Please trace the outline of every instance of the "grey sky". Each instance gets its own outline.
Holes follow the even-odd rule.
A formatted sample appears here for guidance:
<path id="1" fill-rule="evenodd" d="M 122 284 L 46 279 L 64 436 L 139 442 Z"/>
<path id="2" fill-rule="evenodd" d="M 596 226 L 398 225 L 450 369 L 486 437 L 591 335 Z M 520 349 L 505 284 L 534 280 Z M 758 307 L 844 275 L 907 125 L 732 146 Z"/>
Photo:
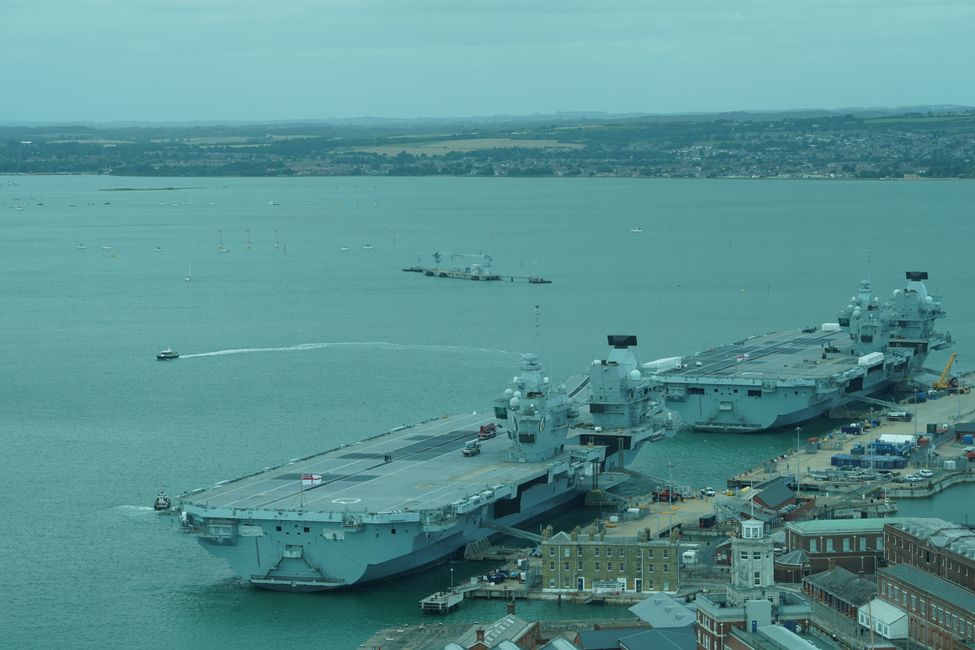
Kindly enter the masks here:
<path id="1" fill-rule="evenodd" d="M 613 112 L 669 112 L 939 104 L 975 105 L 975 1 L 921 0 L 591 0 L 4 0 L 0 5 L 0 77 L 3 81 L 0 121 L 133 120 L 263 120 L 365 116 L 432 117 L 590 110 Z"/>

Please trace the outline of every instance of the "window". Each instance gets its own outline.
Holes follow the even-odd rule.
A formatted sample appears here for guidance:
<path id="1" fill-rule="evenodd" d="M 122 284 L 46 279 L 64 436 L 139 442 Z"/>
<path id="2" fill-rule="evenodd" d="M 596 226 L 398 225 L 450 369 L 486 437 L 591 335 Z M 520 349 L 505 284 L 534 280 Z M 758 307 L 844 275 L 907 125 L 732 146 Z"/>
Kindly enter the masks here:
<path id="1" fill-rule="evenodd" d="M 621 562 L 618 566 L 619 567 L 619 571 L 622 572 L 625 570 L 624 565 L 625 564 Z"/>
<path id="2" fill-rule="evenodd" d="M 752 557 L 752 558 L 756 560 L 761 559 L 761 552 L 759 551 L 754 551 Z"/>
<path id="3" fill-rule="evenodd" d="M 648 572 L 652 574 L 654 571 L 654 565 L 650 564 L 648 568 Z M 651 585 L 652 587 L 652 583 L 651 581 Z"/>
<path id="4" fill-rule="evenodd" d="M 550 557 L 554 557 L 556 553 L 556 548 L 553 546 L 552 545 L 549 549 L 549 553 Z"/>
<path id="5" fill-rule="evenodd" d="M 669 558 L 669 549 L 664 549 L 663 552 L 663 559 L 665 559 L 665 560 Z"/>
<path id="6" fill-rule="evenodd" d="M 599 557 L 600 555 L 600 548 L 601 547 L 598 546 L 594 547 L 594 555 L 595 557 Z"/>
<path id="7" fill-rule="evenodd" d="M 601 570 L 601 566 L 600 562 L 596 562 L 594 566 L 595 571 L 597 572 Z M 580 571 L 582 567 L 580 565 Z"/>
<path id="8" fill-rule="evenodd" d="M 844 552 L 848 552 L 852 550 L 851 546 L 850 539 L 846 537 L 845 536 L 842 540 L 842 547 Z"/>
<path id="9" fill-rule="evenodd" d="M 740 554 L 740 559 L 743 560 L 747 560 L 748 558 L 748 552 L 746 551 L 741 551 Z"/>
<path id="10" fill-rule="evenodd" d="M 614 555 L 614 548 L 612 547 L 608 547 L 607 550 L 607 557 L 610 557 Z"/>
<path id="11" fill-rule="evenodd" d="M 565 547 L 563 553 L 564 553 L 564 557 L 570 557 L 571 555 L 571 548 L 569 547 Z"/>
<path id="12" fill-rule="evenodd" d="M 581 560 L 577 562 L 577 570 L 582 572 L 583 568 L 583 563 Z M 599 565 L 597 562 L 595 567 L 598 572 L 599 569 Z"/>
<path id="13" fill-rule="evenodd" d="M 830 553 L 834 552 L 834 540 L 831 538 L 827 538 L 826 540 L 825 547 L 825 552 Z"/>
<path id="14" fill-rule="evenodd" d="M 555 562 L 553 561 L 552 560 L 549 564 L 549 570 L 551 571 L 555 571 Z"/>
<path id="15" fill-rule="evenodd" d="M 670 565 L 668 564 L 663 564 L 662 567 L 662 571 L 665 573 L 669 573 L 670 571 Z"/>
<path id="16" fill-rule="evenodd" d="M 917 600 L 916 596 L 912 594 L 910 598 L 911 602 L 911 609 L 912 611 L 916 611 L 917 607 Z"/>
<path id="17" fill-rule="evenodd" d="M 754 579 L 754 585 L 756 586 L 760 586 L 761 582 L 761 572 L 757 571 L 755 571 L 753 581 Z"/>
<path id="18" fill-rule="evenodd" d="M 654 555 L 654 552 L 652 548 L 648 549 L 647 550 L 647 558 L 649 559 L 653 559 Z"/>
<path id="19" fill-rule="evenodd" d="M 564 565 L 564 569 L 567 573 L 570 569 L 570 564 L 569 562 L 565 562 Z"/>
<path id="20" fill-rule="evenodd" d="M 865 537 L 862 537 L 858 539 L 859 545 L 859 550 L 862 551 L 866 551 L 867 549 L 866 543 L 867 541 Z"/>
<path id="21" fill-rule="evenodd" d="M 818 547 L 817 540 L 815 539 L 810 539 L 809 542 L 809 551 L 813 553 L 819 552 L 818 551 Z"/>

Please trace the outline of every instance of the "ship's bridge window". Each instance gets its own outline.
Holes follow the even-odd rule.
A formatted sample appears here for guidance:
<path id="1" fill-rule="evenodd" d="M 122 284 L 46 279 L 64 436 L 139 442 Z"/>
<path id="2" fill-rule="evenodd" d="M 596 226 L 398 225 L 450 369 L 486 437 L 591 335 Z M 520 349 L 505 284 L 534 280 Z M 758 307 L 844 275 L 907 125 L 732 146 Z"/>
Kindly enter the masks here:
<path id="1" fill-rule="evenodd" d="M 703 388 L 699 387 L 688 387 L 687 390 L 687 394 L 698 394 L 703 395 L 705 391 L 704 390 Z"/>
<path id="2" fill-rule="evenodd" d="M 763 392 L 759 389 L 748 389 L 747 394 L 750 397 L 761 397 Z"/>

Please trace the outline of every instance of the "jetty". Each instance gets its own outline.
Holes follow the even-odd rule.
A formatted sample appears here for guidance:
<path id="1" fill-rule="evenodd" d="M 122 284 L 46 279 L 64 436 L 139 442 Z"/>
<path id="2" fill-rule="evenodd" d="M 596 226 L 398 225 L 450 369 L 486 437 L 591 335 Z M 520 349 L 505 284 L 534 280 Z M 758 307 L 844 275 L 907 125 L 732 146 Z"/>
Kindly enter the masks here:
<path id="1" fill-rule="evenodd" d="M 434 252 L 433 257 L 433 266 L 416 265 L 403 268 L 404 272 L 420 273 L 429 277 L 459 279 L 488 282 L 515 281 L 526 281 L 531 284 L 552 284 L 551 280 L 538 276 L 503 274 L 494 273 L 491 269 L 492 257 L 485 254 L 467 254 Z"/>

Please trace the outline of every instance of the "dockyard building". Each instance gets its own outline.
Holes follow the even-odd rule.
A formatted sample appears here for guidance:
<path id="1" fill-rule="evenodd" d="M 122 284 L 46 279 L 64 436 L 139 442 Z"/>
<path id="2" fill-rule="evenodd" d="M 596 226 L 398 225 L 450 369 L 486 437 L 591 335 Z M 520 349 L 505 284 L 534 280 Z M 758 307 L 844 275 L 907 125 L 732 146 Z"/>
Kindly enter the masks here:
<path id="1" fill-rule="evenodd" d="M 964 526 L 936 518 L 911 518 L 885 526 L 885 557 L 888 564 L 907 564 L 975 592 L 975 531 Z"/>
<path id="2" fill-rule="evenodd" d="M 775 585 L 773 575 L 774 543 L 766 534 L 762 520 L 747 520 L 742 522 L 740 535 L 732 540 L 732 558 L 731 583 L 723 594 L 699 595 L 696 600 L 698 610 L 695 631 L 698 650 L 723 650 L 732 638 L 732 630 L 737 629 L 750 631 L 775 624 L 780 624 L 796 632 L 808 629 L 812 606 L 801 596 L 782 590 Z"/>
<path id="3" fill-rule="evenodd" d="M 856 620 L 858 608 L 867 604 L 877 593 L 877 581 L 860 576 L 840 567 L 836 567 L 827 571 L 805 577 L 802 582 L 803 592 L 808 595 L 811 600 L 821 603 L 834 610 L 840 615 Z"/>
<path id="4" fill-rule="evenodd" d="M 571 533 L 561 532 L 541 541 L 543 591 L 551 592 L 574 592 L 581 591 L 602 593 L 623 592 L 676 592 L 679 587 L 679 549 L 675 542 L 653 538 L 643 530 L 636 537 L 607 535 L 603 532 L 582 532 L 577 530 Z"/>
<path id="5" fill-rule="evenodd" d="M 888 523 L 900 523 L 907 518 L 869 518 L 865 519 L 839 519 L 793 522 L 786 524 L 786 552 L 801 550 L 805 552 L 810 574 L 819 573 L 837 565 L 857 574 L 862 573 L 873 574 L 882 563 L 884 556 L 884 526 Z"/>
<path id="6" fill-rule="evenodd" d="M 724 647 L 729 650 L 820 650 L 822 641 L 818 639 L 814 642 L 798 634 L 794 631 L 779 625 L 766 625 L 758 628 L 753 632 L 736 628 L 731 630 Z"/>
<path id="7" fill-rule="evenodd" d="M 948 650 L 960 646 L 968 647 L 975 644 L 975 592 L 964 588 L 918 568 L 905 564 L 900 564 L 878 570 L 878 597 L 906 614 L 908 619 L 908 633 L 911 641 L 939 650 Z"/>
<path id="8" fill-rule="evenodd" d="M 488 650 L 498 648 L 516 648 L 520 650 L 531 650 L 542 644 L 539 622 L 529 622 L 510 613 L 504 617 L 490 624 L 474 624 L 455 643 L 466 650 Z"/>

